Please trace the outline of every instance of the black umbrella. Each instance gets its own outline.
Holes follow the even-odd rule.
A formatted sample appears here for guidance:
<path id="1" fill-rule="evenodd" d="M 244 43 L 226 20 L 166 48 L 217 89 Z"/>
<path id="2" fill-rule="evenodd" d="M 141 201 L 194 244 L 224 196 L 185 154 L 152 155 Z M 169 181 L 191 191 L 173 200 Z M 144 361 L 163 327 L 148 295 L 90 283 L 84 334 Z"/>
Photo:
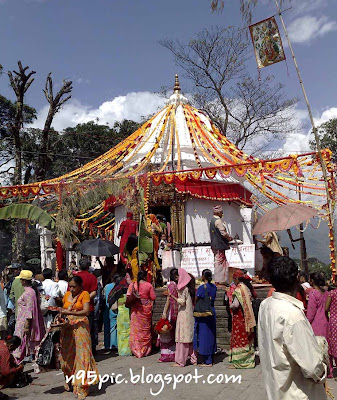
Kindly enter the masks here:
<path id="1" fill-rule="evenodd" d="M 119 247 L 117 246 L 113 243 L 109 241 L 96 238 L 98 239 L 86 240 L 85 240 L 79 244 L 78 249 L 83 255 L 100 256 L 104 256 L 111 257 L 119 253 Z"/>

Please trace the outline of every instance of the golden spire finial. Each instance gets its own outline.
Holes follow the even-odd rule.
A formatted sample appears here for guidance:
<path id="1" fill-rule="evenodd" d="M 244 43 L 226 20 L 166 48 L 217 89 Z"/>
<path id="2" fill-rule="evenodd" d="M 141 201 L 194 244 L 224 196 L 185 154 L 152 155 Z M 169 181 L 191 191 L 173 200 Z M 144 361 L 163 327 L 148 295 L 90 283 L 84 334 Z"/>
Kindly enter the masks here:
<path id="1" fill-rule="evenodd" d="M 180 87 L 178 74 L 175 74 L 175 80 L 174 93 L 179 93 L 181 92 L 181 88 Z"/>

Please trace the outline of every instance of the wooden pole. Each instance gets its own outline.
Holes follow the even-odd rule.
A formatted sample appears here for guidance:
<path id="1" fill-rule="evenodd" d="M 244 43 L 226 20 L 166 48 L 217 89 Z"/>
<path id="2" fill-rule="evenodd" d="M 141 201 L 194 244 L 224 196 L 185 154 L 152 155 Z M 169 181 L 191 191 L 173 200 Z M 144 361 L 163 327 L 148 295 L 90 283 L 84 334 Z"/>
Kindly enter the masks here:
<path id="1" fill-rule="evenodd" d="M 322 155 L 319 137 L 318 135 L 317 128 L 315 124 L 312 112 L 305 89 L 300 72 L 294 52 L 289 37 L 282 15 L 281 9 L 278 0 L 275 0 L 276 5 L 278 12 L 285 34 L 292 56 L 298 77 L 300 84 L 304 97 L 308 111 L 312 127 L 319 156 L 323 174 L 324 179 L 327 198 L 328 211 L 328 215 L 330 223 L 330 233 L 333 238 L 333 242 L 335 245 L 334 219 L 334 210 L 333 203 L 330 196 L 328 181 L 326 165 Z M 332 269 L 333 281 L 335 281 L 335 266 L 336 260 L 334 255 L 334 259 L 331 259 L 332 263 Z"/>
<path id="2" fill-rule="evenodd" d="M 304 236 L 304 226 L 302 222 L 300 225 L 300 246 L 301 266 L 301 270 L 304 271 L 308 280 L 309 270 L 308 261 L 307 257 L 306 244 Z M 298 193 L 300 202 L 301 200 L 301 184 L 299 184 Z"/>

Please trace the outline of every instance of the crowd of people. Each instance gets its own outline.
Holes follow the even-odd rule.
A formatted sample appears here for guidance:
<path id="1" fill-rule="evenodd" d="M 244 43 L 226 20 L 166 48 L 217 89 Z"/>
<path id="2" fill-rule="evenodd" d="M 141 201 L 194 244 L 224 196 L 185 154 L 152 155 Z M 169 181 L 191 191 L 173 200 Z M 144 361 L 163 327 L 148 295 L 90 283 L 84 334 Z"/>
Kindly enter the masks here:
<path id="1" fill-rule="evenodd" d="M 97 371 L 97 367 L 93 354 L 96 349 L 98 328 L 95 323 L 100 319 L 96 317 L 97 304 L 102 315 L 104 331 L 104 346 L 107 351 L 116 350 L 120 356 L 134 355 L 139 358 L 150 355 L 153 345 L 152 311 L 156 296 L 153 286 L 146 279 L 146 272 L 139 271 L 136 281 L 127 282 L 125 270 L 118 271 L 103 288 L 101 299 L 97 295 L 100 282 L 93 273 L 89 271 L 90 261 L 83 257 L 79 263 L 79 271 L 70 276 L 64 271 L 59 271 L 57 280 L 51 274 L 51 270 L 45 269 L 43 275 L 22 269 L 15 265 L 9 269 L 13 275 L 0 291 L 2 304 L 0 322 L 2 339 L 0 343 L 1 373 L 1 385 L 10 385 L 22 372 L 25 361 L 36 361 L 37 352 L 48 332 L 53 326 L 52 322 L 56 314 L 61 316 L 67 323 L 61 323 L 61 333 L 59 341 L 59 351 L 60 365 L 65 377 L 73 375 L 76 370 Z M 257 325 L 261 345 L 259 349 L 263 369 L 267 382 L 273 381 L 268 388 L 271 398 L 275 399 L 275 393 L 285 391 L 284 387 L 275 386 L 281 379 L 275 372 L 275 367 L 263 367 L 275 363 L 284 363 L 289 350 L 299 370 L 307 363 L 306 367 L 315 371 L 315 378 L 297 371 L 298 379 L 303 380 L 301 388 L 287 388 L 287 390 L 319 391 L 317 385 L 310 385 L 307 380 L 321 381 L 325 372 L 331 378 L 337 357 L 337 321 L 336 314 L 337 290 L 328 291 L 323 273 L 312 273 L 308 283 L 303 273 L 298 274 L 298 266 L 289 257 L 279 256 L 269 266 L 269 279 L 275 288 L 260 308 L 259 324 L 254 307 L 256 295 L 249 276 L 242 270 L 237 270 L 233 276 L 233 281 L 227 291 L 231 321 L 231 336 L 229 360 L 232 368 L 255 368 L 256 336 Z M 159 362 L 174 362 L 174 366 L 183 367 L 189 363 L 196 366 L 199 354 L 202 366 L 212 367 L 217 349 L 216 336 L 216 314 L 214 305 L 218 287 L 212 282 L 212 272 L 206 269 L 202 273 L 202 282 L 197 290 L 195 278 L 183 269 L 172 269 L 166 291 L 167 300 L 161 318 L 156 327 L 160 352 Z M 65 383 L 65 390 L 72 390 L 79 399 L 87 397 L 89 390 L 88 382 L 75 379 L 71 384 Z M 320 337 L 325 337 L 329 345 L 330 366 L 324 369 L 320 348 L 311 332 Z M 210 315 L 206 317 L 193 316 L 196 304 L 207 296 L 210 300 Z M 274 343 L 276 335 L 281 335 L 284 341 L 286 333 L 290 335 L 286 353 Z M 288 288 L 282 285 L 292 267 L 293 287 Z M 311 348 L 310 355 L 297 354 L 303 347 L 303 340 Z M 276 330 L 275 323 L 291 325 L 291 332 L 285 332 L 286 325 Z M 291 309 L 290 322 L 282 315 Z M 266 353 L 267 345 L 276 347 L 271 353 Z M 299 288 L 304 289 L 305 297 L 299 297 Z M 42 303 L 47 300 L 49 306 L 45 310 Z M 296 367 L 288 360 L 290 369 Z M 6 338 L 8 330 L 13 334 Z M 301 384 L 290 381 L 289 385 Z M 280 277 L 282 266 L 285 270 Z M 292 338 L 297 333 L 298 339 Z M 272 353 L 275 360 L 270 359 Z"/>
<path id="2" fill-rule="evenodd" d="M 64 270 L 59 271 L 56 277 L 48 267 L 41 272 L 25 269 L 15 264 L 6 269 L 6 281 L 0 289 L 1 308 L 0 325 L 2 339 L 8 339 L 0 344 L 7 352 L 6 366 L 1 366 L 1 376 L 10 375 L 5 385 L 13 383 L 15 374 L 22 374 L 24 363 L 32 361 L 36 372 L 39 372 L 39 352 L 43 349 L 54 353 L 50 360 L 48 367 L 57 366 L 57 362 L 52 365 L 52 359 L 59 358 L 60 366 L 66 378 L 80 370 L 89 371 L 98 371 L 94 357 L 98 340 L 98 333 L 101 319 L 103 325 L 105 350 L 110 351 L 116 350 L 120 356 L 134 355 L 139 358 L 149 355 L 152 351 L 153 335 L 152 316 L 153 306 L 156 296 L 153 285 L 147 281 L 146 271 L 139 270 L 136 280 L 126 279 L 127 272 L 123 268 L 112 275 L 103 287 L 100 273 L 95 270 L 89 272 L 90 260 L 84 257 L 79 262 L 79 271 L 73 271 L 71 276 Z M 161 351 L 160 362 L 176 361 L 176 365 L 184 366 L 190 356 L 196 363 L 195 350 L 199 347 L 205 358 L 205 364 L 211 364 L 216 345 L 215 340 L 215 312 L 210 324 L 196 320 L 195 324 L 198 329 L 194 330 L 193 306 L 195 302 L 195 279 L 185 271 L 174 269 L 171 273 L 171 279 L 168 284 L 167 301 L 162 316 L 168 319 L 172 327 L 166 336 L 162 331 L 159 337 Z M 64 387 L 66 391 L 72 390 L 79 399 L 87 397 L 89 390 L 88 381 L 76 378 L 71 384 L 65 383 Z M 49 333 L 56 328 L 62 332 L 53 349 L 47 349 L 43 346 Z M 211 284 L 211 271 L 206 271 L 203 278 L 207 280 L 208 291 L 214 302 L 216 291 L 215 285 Z M 197 297 L 206 295 L 202 287 L 197 293 Z M 213 341 L 210 348 L 208 333 L 212 334 Z M 9 348 L 12 355 L 7 356 Z M 12 335 L 10 340 L 6 334 Z"/>
<path id="3" fill-rule="evenodd" d="M 41 274 L 13 265 L 9 270 L 13 275 L 1 291 L 2 316 L 0 322 L 2 337 L 0 348 L 2 385 L 12 383 L 23 371 L 24 362 L 35 361 L 43 340 L 54 325 L 56 315 L 60 316 L 61 334 L 59 340 L 59 352 L 60 366 L 66 378 L 78 370 L 94 371 L 98 374 L 94 354 L 96 350 L 99 319 L 96 309 L 102 314 L 105 351 L 116 350 L 120 356 L 134 355 L 139 358 L 149 355 L 153 347 L 153 335 L 152 314 L 156 293 L 151 283 L 147 282 L 145 271 L 139 271 L 136 281 L 127 282 L 125 269 L 119 270 L 101 290 L 101 299 L 97 294 L 101 284 L 93 272 L 89 272 L 90 261 L 83 257 L 79 263 L 79 270 L 69 277 L 66 271 L 59 271 L 57 280 L 52 275 L 52 270 L 46 269 Z M 230 368 L 247 369 L 255 367 L 256 340 L 256 326 L 259 331 L 259 341 L 264 343 L 259 349 L 262 363 L 268 364 L 265 346 L 270 340 L 268 331 L 275 320 L 266 319 L 265 313 L 274 313 L 272 318 L 280 319 L 283 311 L 277 300 L 288 301 L 304 312 L 298 329 L 307 329 L 309 337 L 309 325 L 316 336 L 325 337 L 329 344 L 330 365 L 327 373 L 331 378 L 337 356 L 336 343 L 337 322 L 336 314 L 337 290 L 328 291 L 323 273 L 313 273 L 307 283 L 303 273 L 298 274 L 298 266 L 287 257 L 279 256 L 269 266 L 269 278 L 274 287 L 266 302 L 262 303 L 259 325 L 254 304 L 256 294 L 248 274 L 243 270 L 238 270 L 234 273 L 232 282 L 226 293 L 231 317 Z M 202 282 L 197 290 L 194 277 L 183 269 L 173 268 L 164 294 L 167 298 L 160 321 L 156 325 L 160 350 L 159 362 L 174 362 L 173 366 L 182 367 L 188 364 L 197 365 L 199 354 L 200 366 L 212 367 L 217 350 L 216 333 L 216 314 L 214 306 L 217 290 L 211 271 L 207 269 L 202 272 Z M 297 298 L 291 297 L 283 288 L 279 271 L 273 272 L 272 268 L 287 261 L 296 271 L 296 279 L 293 283 Z M 64 390 L 72 390 L 80 400 L 89 394 L 89 382 L 75 379 L 71 384 L 65 383 Z M 208 316 L 195 316 L 196 304 L 206 298 L 210 298 L 210 312 Z M 305 298 L 299 297 L 299 288 L 305 289 Z M 297 360 L 299 367 L 306 357 L 302 354 Z M 275 368 L 265 369 L 268 381 L 270 374 Z M 12 334 L 11 338 L 4 339 L 9 330 Z M 301 340 L 310 340 L 301 338 L 296 345 L 301 346 Z M 47 308 L 42 308 L 45 301 L 49 304 Z M 281 329 L 274 334 L 284 335 Z M 281 362 L 283 355 L 273 362 Z M 270 388 L 270 393 L 281 388 Z M 9 376 L 4 383 L 4 374 Z M 313 359 L 310 354 L 307 361 Z M 319 355 L 319 347 L 315 345 Z M 270 301 L 270 307 L 265 304 Z"/>
<path id="4" fill-rule="evenodd" d="M 89 395 L 89 371 L 99 376 L 95 359 L 100 328 L 104 333 L 104 349 L 105 353 L 118 352 L 119 356 L 133 356 L 140 358 L 151 355 L 155 341 L 160 350 L 158 362 L 171 362 L 176 368 L 191 365 L 212 367 L 217 350 L 217 319 L 215 307 L 218 287 L 214 282 L 229 278 L 226 259 L 223 258 L 224 250 L 231 238 L 221 222 L 222 209 L 218 208 L 210 225 L 214 235 L 212 243 L 215 258 L 215 277 L 209 269 L 202 270 L 201 284 L 197 288 L 195 277 L 182 268 L 172 268 L 164 295 L 166 299 L 160 320 L 154 325 L 153 310 L 156 294 L 152 278 L 147 268 L 139 268 L 135 260 L 137 226 L 131 218 L 122 229 L 130 232 L 125 242 L 122 262 L 107 271 L 99 268 L 91 269 L 91 260 L 83 256 L 72 271 L 56 271 L 46 268 L 41 272 L 15 264 L 7 268 L 0 290 L 0 385 L 4 387 L 25 379 L 24 363 L 33 362 L 36 373 L 44 367 L 61 369 L 66 379 L 74 375 L 72 382 L 65 380 L 64 389 L 72 392 L 81 400 Z M 229 368 L 242 369 L 255 369 L 256 355 L 259 352 L 269 400 L 288 399 L 324 399 L 325 393 L 323 383 L 326 377 L 333 377 L 333 370 L 337 365 L 337 289 L 329 291 L 323 273 L 312 273 L 308 282 L 305 273 L 299 272 L 296 262 L 278 252 L 264 249 L 264 272 L 273 286 L 260 307 L 250 276 L 245 270 L 237 269 L 231 275 L 232 281 L 225 289 L 224 303 L 227 307 L 230 335 Z M 169 229 L 152 216 L 153 231 Z M 79 371 L 85 371 L 81 377 L 75 375 Z"/>

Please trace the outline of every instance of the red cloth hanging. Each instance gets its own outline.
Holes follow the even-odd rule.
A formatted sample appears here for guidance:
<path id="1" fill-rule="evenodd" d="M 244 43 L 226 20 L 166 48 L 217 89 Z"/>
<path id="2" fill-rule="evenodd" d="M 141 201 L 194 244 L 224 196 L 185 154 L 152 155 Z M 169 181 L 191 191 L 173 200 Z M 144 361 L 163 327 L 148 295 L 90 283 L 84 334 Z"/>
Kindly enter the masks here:
<path id="1" fill-rule="evenodd" d="M 205 199 L 221 201 L 221 200 L 230 201 L 237 201 L 244 204 L 248 206 L 254 206 L 250 199 L 252 193 L 241 185 L 237 184 L 225 183 L 213 181 L 201 181 L 201 180 L 197 182 L 191 179 L 187 179 L 184 183 L 178 180 L 175 181 L 175 187 L 178 193 L 184 193 L 189 194 L 194 197 Z"/>

